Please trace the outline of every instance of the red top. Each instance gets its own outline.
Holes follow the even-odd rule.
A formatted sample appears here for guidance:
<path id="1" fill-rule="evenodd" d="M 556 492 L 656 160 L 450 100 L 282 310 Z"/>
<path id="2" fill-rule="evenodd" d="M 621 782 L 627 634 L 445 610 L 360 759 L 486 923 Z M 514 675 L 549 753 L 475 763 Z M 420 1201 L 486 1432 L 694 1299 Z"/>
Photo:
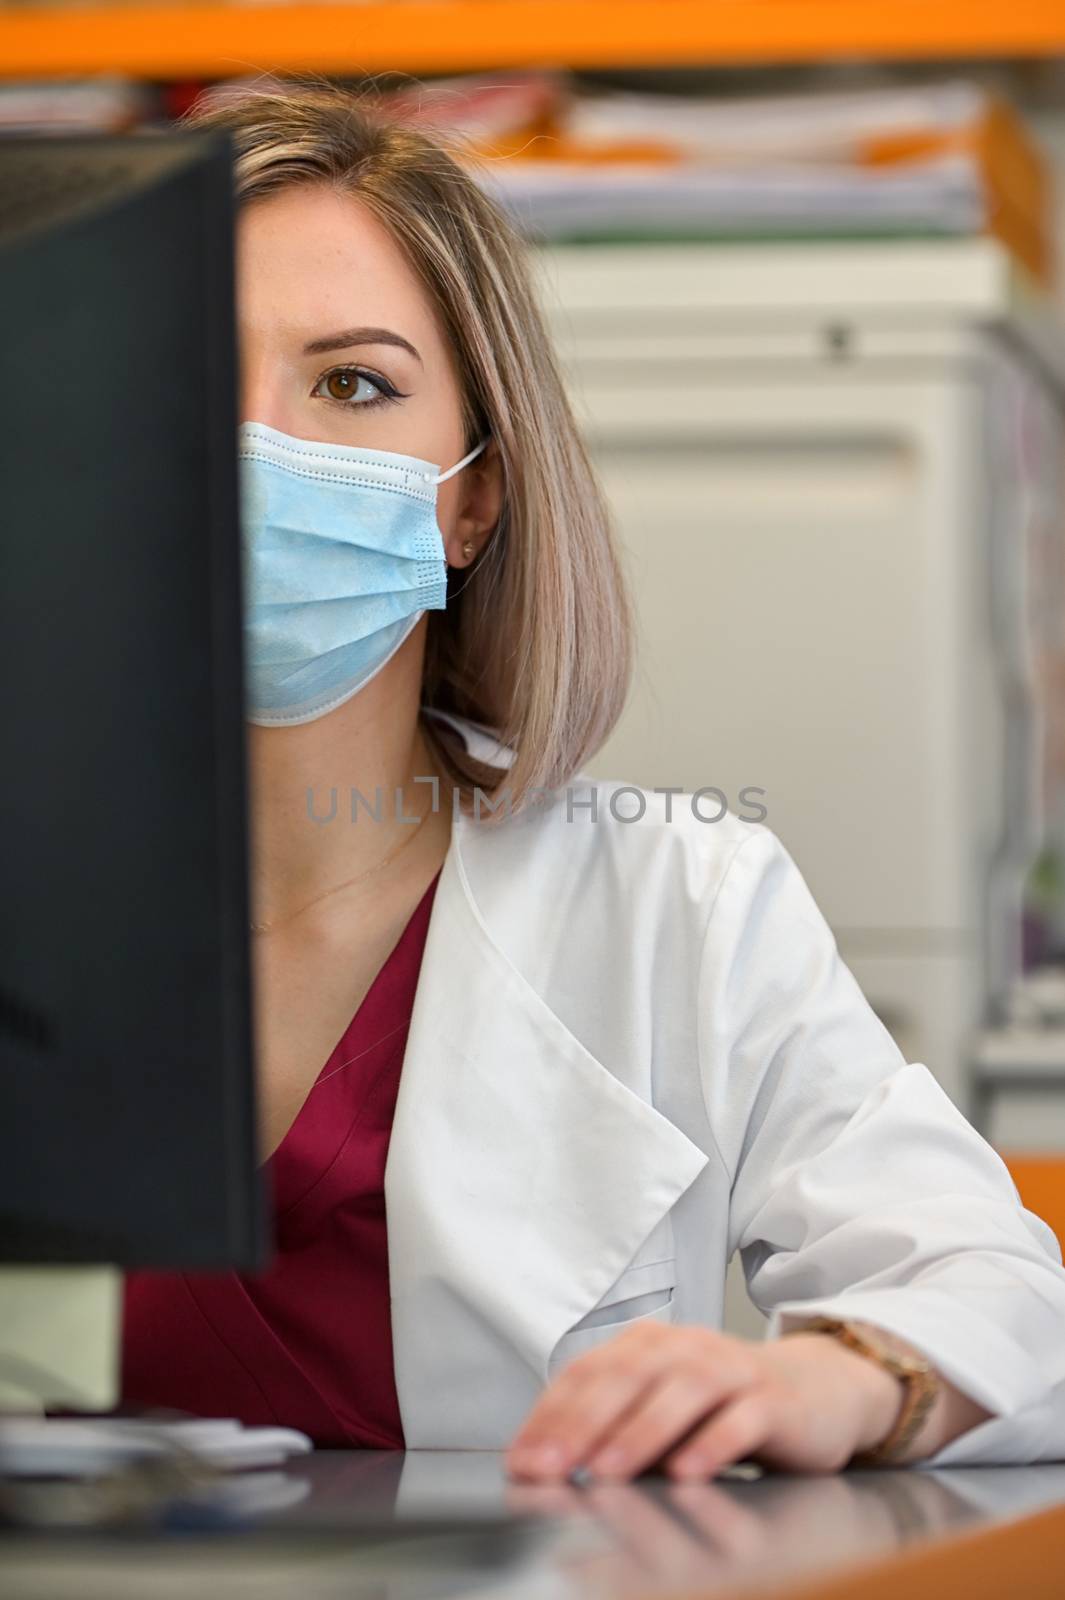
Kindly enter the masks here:
<path id="1" fill-rule="evenodd" d="M 264 1171 L 273 1198 L 275 1259 L 264 1273 L 131 1271 L 125 1278 L 122 1405 L 176 1408 L 197 1415 L 234 1417 L 248 1424 L 283 1424 L 303 1430 L 321 1445 L 403 1449 L 404 1442 L 393 1373 L 384 1173 L 400 1074 L 437 874 Z"/>

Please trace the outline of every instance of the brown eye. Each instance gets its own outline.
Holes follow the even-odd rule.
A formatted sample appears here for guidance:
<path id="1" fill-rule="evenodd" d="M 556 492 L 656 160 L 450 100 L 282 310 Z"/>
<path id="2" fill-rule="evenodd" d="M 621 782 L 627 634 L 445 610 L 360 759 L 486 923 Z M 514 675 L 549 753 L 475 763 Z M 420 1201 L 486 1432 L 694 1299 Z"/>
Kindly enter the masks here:
<path id="1" fill-rule="evenodd" d="M 347 406 L 352 409 L 364 409 L 405 397 L 383 378 L 357 368 L 338 368 L 326 373 L 317 382 L 313 394 Z M 360 394 L 360 386 L 365 386 Z"/>

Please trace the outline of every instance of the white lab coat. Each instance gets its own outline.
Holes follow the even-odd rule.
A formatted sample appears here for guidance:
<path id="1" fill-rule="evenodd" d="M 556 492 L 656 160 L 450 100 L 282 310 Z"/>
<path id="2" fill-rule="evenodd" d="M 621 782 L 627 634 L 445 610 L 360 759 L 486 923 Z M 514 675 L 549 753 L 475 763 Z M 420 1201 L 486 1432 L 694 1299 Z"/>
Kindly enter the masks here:
<path id="1" fill-rule="evenodd" d="M 615 785 L 574 778 L 572 821 L 564 798 L 488 828 L 458 814 L 435 896 L 411 1021 L 385 1175 L 395 1377 L 408 1448 L 505 1448 L 549 1379 L 575 1354 L 614 1337 L 637 1317 L 720 1328 L 726 1263 L 739 1249 L 753 1300 L 769 1315 L 767 1338 L 817 1312 L 858 1317 L 904 1337 L 995 1416 L 928 1459 L 926 1465 L 1065 1459 L 1065 1269 L 1051 1228 L 1023 1207 L 1002 1160 L 971 1127 L 924 1064 L 909 1064 L 862 994 L 794 861 L 770 828 L 729 815 L 716 824 L 696 820 L 687 801 L 647 792 L 641 821 L 618 821 L 607 804 Z M 498 762 L 510 759 L 483 729 L 451 717 L 475 753 Z"/>

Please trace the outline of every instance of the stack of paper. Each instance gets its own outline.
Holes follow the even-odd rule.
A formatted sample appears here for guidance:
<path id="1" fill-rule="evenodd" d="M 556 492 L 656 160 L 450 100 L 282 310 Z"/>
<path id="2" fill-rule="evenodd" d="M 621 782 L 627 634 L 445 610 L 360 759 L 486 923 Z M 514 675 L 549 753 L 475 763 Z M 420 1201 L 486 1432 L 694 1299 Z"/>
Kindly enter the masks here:
<path id="1" fill-rule="evenodd" d="M 683 167 L 670 171 L 634 164 L 593 167 L 524 161 L 478 174 L 483 186 L 510 211 L 526 233 L 547 238 L 599 238 L 615 236 L 770 236 L 880 233 L 935 234 L 981 232 L 988 220 L 987 197 L 972 164 L 954 155 L 924 163 L 919 171 L 782 164 L 767 168 Z"/>
<path id="2" fill-rule="evenodd" d="M 993 233 L 1045 284 L 1053 279 L 1054 205 L 1048 164 L 1011 108 L 976 84 L 963 81 L 911 88 L 728 99 L 655 94 L 566 92 L 558 76 L 535 85 L 493 83 L 487 103 L 471 78 L 434 84 L 423 115 L 467 140 L 473 172 L 530 236 L 539 239 L 774 237 Z"/>
<path id="3" fill-rule="evenodd" d="M 786 96 L 709 99 L 656 94 L 617 93 L 576 98 L 570 106 L 565 130 L 572 141 L 590 150 L 637 138 L 653 138 L 669 146 L 676 156 L 738 166 L 771 162 L 864 162 L 884 141 L 904 136 L 961 133 L 981 118 L 988 103 L 987 92 L 973 82 L 957 81 L 934 85 L 860 91 L 794 94 Z"/>

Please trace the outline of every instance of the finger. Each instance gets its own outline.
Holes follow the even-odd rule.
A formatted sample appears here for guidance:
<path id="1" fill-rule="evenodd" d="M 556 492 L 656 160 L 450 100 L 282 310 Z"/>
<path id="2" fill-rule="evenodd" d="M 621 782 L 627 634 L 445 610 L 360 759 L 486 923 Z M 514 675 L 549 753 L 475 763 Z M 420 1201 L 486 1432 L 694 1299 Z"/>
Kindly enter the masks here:
<path id="1" fill-rule="evenodd" d="M 748 1389 L 723 1406 L 670 1457 L 667 1468 L 671 1476 L 682 1478 L 708 1477 L 728 1463 L 741 1459 L 765 1444 L 773 1432 L 778 1404 L 771 1386 L 763 1384 Z"/>
<path id="2" fill-rule="evenodd" d="M 606 1428 L 674 1358 L 667 1338 L 657 1338 L 647 1329 L 629 1331 L 571 1362 L 544 1394 L 511 1443 L 506 1458 L 507 1468 L 522 1473 L 565 1472 L 582 1460 Z M 656 1324 L 654 1332 L 664 1336 L 667 1330 Z"/>
<path id="3" fill-rule="evenodd" d="M 559 1408 L 546 1420 L 545 1431 L 535 1436 L 532 1442 L 512 1450 L 507 1464 L 519 1473 L 538 1475 L 568 1474 L 584 1461 L 637 1400 L 648 1384 L 654 1381 L 655 1368 L 633 1363 L 621 1368 L 600 1368 L 587 1376 L 580 1386 L 571 1390 L 572 1401 L 563 1408 Z"/>
<path id="4" fill-rule="evenodd" d="M 696 1362 L 689 1358 L 649 1386 L 623 1419 L 619 1420 L 588 1462 L 589 1468 L 596 1475 L 625 1478 L 641 1472 L 686 1437 L 697 1424 L 748 1386 L 751 1380 L 747 1361 L 726 1359 L 711 1366 L 702 1357 Z"/>
<path id="5" fill-rule="evenodd" d="M 745 1363 L 753 1382 L 756 1376 L 755 1353 L 750 1343 L 709 1329 L 697 1327 L 668 1327 L 653 1323 L 629 1329 L 591 1351 L 571 1361 L 541 1395 L 507 1448 L 513 1454 L 555 1443 L 560 1428 L 564 1428 L 585 1400 L 585 1387 L 603 1372 L 630 1363 L 635 1349 L 643 1352 L 651 1369 L 666 1368 L 677 1359 L 690 1356 L 712 1363 Z"/>

